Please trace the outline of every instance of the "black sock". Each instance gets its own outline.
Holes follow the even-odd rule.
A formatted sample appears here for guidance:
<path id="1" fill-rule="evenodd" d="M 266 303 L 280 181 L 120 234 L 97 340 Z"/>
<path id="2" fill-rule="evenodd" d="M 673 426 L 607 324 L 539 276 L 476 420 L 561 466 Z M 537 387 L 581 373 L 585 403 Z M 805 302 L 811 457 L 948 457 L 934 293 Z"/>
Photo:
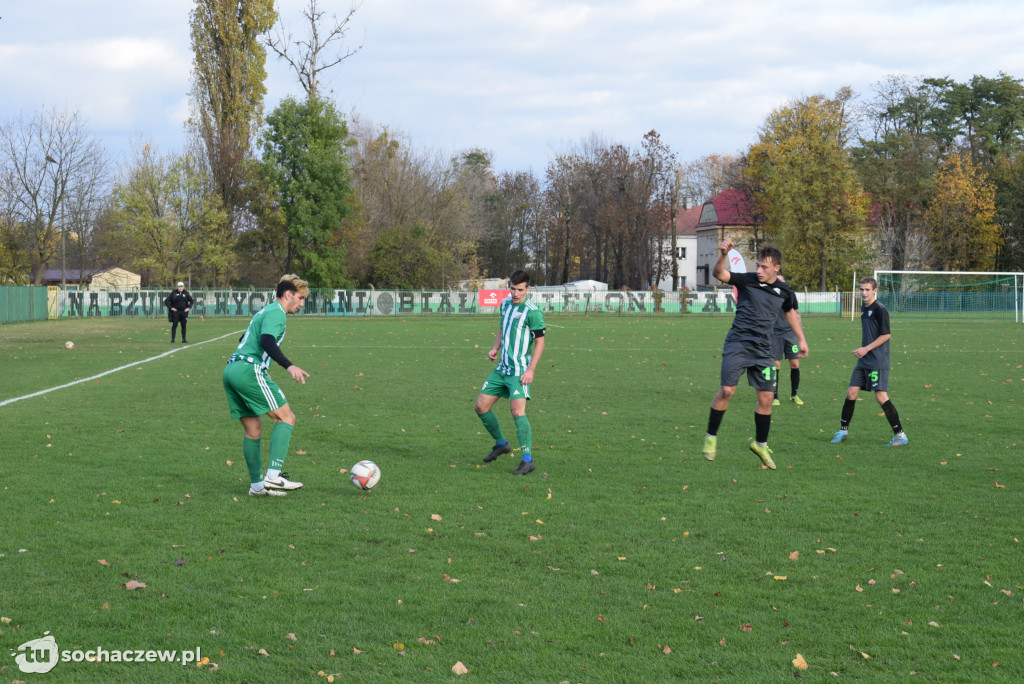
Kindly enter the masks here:
<path id="1" fill-rule="evenodd" d="M 791 392 L 792 396 L 796 396 L 798 394 L 798 390 L 800 381 L 800 368 L 791 368 Z"/>
<path id="2" fill-rule="evenodd" d="M 902 432 L 899 415 L 891 400 L 887 400 L 881 407 L 895 434 Z"/>
<path id="3" fill-rule="evenodd" d="M 723 409 L 722 411 L 711 408 L 709 416 L 707 434 L 714 436 L 716 436 L 725 412 Z"/>
<path id="4" fill-rule="evenodd" d="M 841 424 L 840 426 L 842 430 L 848 430 L 850 422 L 852 418 L 857 400 L 854 400 L 847 398 L 843 406 L 841 417 Z"/>
<path id="5" fill-rule="evenodd" d="M 184 342 L 187 338 L 186 331 L 186 321 L 182 320 L 180 324 L 181 326 L 181 333 L 182 339 Z"/>
<path id="6" fill-rule="evenodd" d="M 756 441 L 759 443 L 766 443 L 768 439 L 771 423 L 771 414 L 762 414 L 755 412 L 754 416 L 755 420 L 755 427 Z"/>

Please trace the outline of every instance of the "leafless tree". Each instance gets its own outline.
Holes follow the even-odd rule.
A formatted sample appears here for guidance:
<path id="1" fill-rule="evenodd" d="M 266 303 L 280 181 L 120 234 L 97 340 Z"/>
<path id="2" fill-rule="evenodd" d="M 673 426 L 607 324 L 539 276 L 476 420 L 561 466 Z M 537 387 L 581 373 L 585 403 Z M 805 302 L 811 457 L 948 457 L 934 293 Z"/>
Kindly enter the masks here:
<path id="1" fill-rule="evenodd" d="M 741 159 L 737 156 L 711 154 L 681 165 L 680 177 L 682 201 L 697 204 L 705 202 L 727 189 L 737 187 Z"/>
<path id="2" fill-rule="evenodd" d="M 0 126 L 0 176 L 3 180 L 0 196 L 4 215 L 9 217 L 17 243 L 27 253 L 36 286 L 42 283 L 44 268 L 56 262 L 65 271 L 69 268 L 67 243 L 72 229 L 84 230 L 85 226 L 76 220 L 92 221 L 95 213 L 83 214 L 81 210 L 85 205 L 92 206 L 104 189 L 107 179 L 106 154 L 101 145 L 87 133 L 85 119 L 78 111 L 70 112 L 53 109 L 41 109 L 30 117 L 21 116 Z"/>
<path id="3" fill-rule="evenodd" d="M 361 51 L 363 45 L 353 48 L 342 47 L 350 28 L 349 24 L 361 4 L 354 4 L 341 20 L 332 13 L 330 26 L 324 24 L 325 11 L 321 9 L 317 0 L 310 0 L 302 15 L 308 24 L 308 36 L 305 40 L 297 39 L 287 30 L 282 20 L 278 21 L 276 34 L 270 35 L 264 40 L 267 46 L 290 65 L 309 98 L 316 99 L 320 94 L 320 74 Z M 331 43 L 339 42 L 337 51 L 329 51 Z"/>

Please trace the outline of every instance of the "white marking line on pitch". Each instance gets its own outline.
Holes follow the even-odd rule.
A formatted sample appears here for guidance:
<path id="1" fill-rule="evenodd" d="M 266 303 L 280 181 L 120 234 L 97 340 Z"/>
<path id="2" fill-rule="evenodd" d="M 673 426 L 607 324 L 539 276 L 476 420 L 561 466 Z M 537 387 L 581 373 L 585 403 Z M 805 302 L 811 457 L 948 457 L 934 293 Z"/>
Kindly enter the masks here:
<path id="1" fill-rule="evenodd" d="M 85 378 L 37 392 L 18 397 L 0 401 L 0 407 L 22 400 L 32 398 L 79 384 L 100 378 L 113 373 L 124 370 L 165 357 L 191 347 L 197 346 L 222 339 L 229 336 L 236 335 L 243 331 L 232 332 L 216 338 L 193 344 L 177 349 L 173 349 L 153 357 L 125 365 Z"/>

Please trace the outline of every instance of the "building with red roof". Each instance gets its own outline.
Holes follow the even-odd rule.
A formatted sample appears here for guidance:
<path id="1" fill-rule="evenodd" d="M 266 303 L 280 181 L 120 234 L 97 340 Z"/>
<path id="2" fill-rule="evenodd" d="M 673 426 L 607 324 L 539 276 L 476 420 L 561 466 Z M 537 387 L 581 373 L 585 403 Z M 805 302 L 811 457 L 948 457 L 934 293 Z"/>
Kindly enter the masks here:
<path id="1" fill-rule="evenodd" d="M 699 219 L 694 228 L 696 239 L 695 286 L 717 286 L 721 284 L 711 276 L 711 272 L 719 256 L 718 246 L 727 238 L 731 239 L 746 262 L 748 270 L 753 270 L 756 260 L 757 244 L 755 240 L 755 230 L 761 224 L 754 216 L 749 195 L 744 191 L 733 189 L 727 189 L 702 205 Z"/>

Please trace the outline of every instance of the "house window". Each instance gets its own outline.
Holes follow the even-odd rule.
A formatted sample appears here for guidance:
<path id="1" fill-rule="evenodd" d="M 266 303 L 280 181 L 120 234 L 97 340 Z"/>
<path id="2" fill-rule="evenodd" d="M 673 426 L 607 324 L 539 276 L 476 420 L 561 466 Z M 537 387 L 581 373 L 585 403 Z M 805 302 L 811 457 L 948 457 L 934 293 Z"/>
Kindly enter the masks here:
<path id="1" fill-rule="evenodd" d="M 683 288 L 687 287 L 686 278 L 686 276 L 680 276 L 680 281 L 679 286 Z"/>
<path id="2" fill-rule="evenodd" d="M 686 246 L 680 247 L 676 246 L 676 258 L 681 260 L 686 258 Z"/>

